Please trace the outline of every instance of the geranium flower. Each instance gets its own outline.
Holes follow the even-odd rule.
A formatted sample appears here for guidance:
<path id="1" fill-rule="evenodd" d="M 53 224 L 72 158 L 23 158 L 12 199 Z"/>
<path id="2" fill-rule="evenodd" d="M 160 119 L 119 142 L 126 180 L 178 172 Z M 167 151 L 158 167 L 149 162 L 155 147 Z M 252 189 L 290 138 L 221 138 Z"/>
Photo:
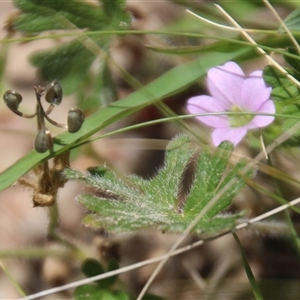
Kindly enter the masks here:
<path id="1" fill-rule="evenodd" d="M 275 107 L 274 103 L 270 98 L 272 88 L 266 85 L 262 76 L 262 70 L 255 71 L 247 77 L 239 65 L 234 62 L 228 62 L 223 65 L 210 69 L 207 74 L 207 86 L 211 96 L 203 95 L 190 98 L 187 103 L 187 108 L 190 114 L 194 114 L 220 112 L 243 112 L 266 113 L 275 114 Z M 252 115 L 212 115 L 210 116 L 195 116 L 199 121 L 213 128 L 212 137 L 213 144 L 217 146 L 222 142 L 226 140 L 236 145 L 241 141 L 249 129 L 254 129 L 264 127 L 273 122 L 274 116 Z"/>

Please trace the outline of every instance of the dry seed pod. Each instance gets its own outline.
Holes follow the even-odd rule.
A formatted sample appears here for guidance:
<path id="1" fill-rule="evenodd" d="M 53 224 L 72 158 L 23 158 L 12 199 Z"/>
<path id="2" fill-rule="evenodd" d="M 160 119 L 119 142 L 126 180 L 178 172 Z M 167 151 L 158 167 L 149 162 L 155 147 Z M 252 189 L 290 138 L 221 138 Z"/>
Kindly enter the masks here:
<path id="1" fill-rule="evenodd" d="M 68 115 L 68 122 L 67 120 L 68 126 L 68 130 L 70 133 L 74 133 L 78 131 L 81 127 L 85 119 L 84 113 L 79 109 L 75 109 L 73 108 L 69 110 Z"/>
<path id="2" fill-rule="evenodd" d="M 61 103 L 63 95 L 62 88 L 59 82 L 55 80 L 48 85 L 46 89 L 46 93 L 45 98 L 47 102 L 51 104 L 58 105 Z"/>
<path id="3" fill-rule="evenodd" d="M 34 146 L 36 151 L 40 153 L 43 153 L 52 148 L 52 141 L 51 136 L 49 131 L 44 129 L 40 129 L 36 137 Z"/>
<path id="4" fill-rule="evenodd" d="M 19 104 L 20 104 L 22 100 L 22 96 L 18 93 L 12 90 L 7 90 L 3 96 L 4 101 L 8 108 L 14 112 L 18 111 Z"/>

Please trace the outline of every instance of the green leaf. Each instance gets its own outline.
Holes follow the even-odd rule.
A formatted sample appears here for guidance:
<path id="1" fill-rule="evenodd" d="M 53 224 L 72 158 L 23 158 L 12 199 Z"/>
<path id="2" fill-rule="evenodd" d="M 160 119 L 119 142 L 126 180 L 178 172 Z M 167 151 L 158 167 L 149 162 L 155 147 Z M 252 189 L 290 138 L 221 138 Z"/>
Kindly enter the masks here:
<path id="1" fill-rule="evenodd" d="M 30 60 L 33 65 L 39 69 L 40 75 L 44 78 L 50 78 L 54 79 L 57 78 L 62 79 L 68 77 L 68 80 L 72 82 L 72 86 L 68 88 L 67 94 L 74 92 L 77 88 L 79 82 L 83 79 L 85 75 L 88 71 L 91 65 L 95 58 L 94 54 L 79 42 L 75 40 L 68 43 L 58 47 L 46 51 L 42 51 L 30 57 Z"/>
<path id="2" fill-rule="evenodd" d="M 300 116 L 300 98 L 299 89 L 296 85 L 277 69 L 271 66 L 269 66 L 264 69 L 264 78 L 267 84 L 269 84 L 272 88 L 271 98 L 275 101 L 276 105 L 276 111 L 279 113 L 288 114 L 292 116 Z M 292 127 L 299 121 L 296 119 L 289 118 L 282 121 L 282 125 L 281 127 L 283 131 L 287 131 Z M 289 70 L 289 73 L 294 76 L 300 76 L 297 72 Z M 294 138 L 300 136 L 300 131 L 298 131 L 293 134 Z M 295 141 L 291 141 L 292 143 Z"/>
<path id="3" fill-rule="evenodd" d="M 97 52 L 104 51 L 109 49 L 109 43 L 112 35 L 100 36 L 83 37 L 82 33 L 88 31 L 91 33 L 106 30 L 121 30 L 128 29 L 131 21 L 130 15 L 125 10 L 125 1 L 118 0 L 112 1 L 100 1 L 99 4 L 73 0 L 65 1 L 48 1 L 26 0 L 15 0 L 15 5 L 21 10 L 20 14 L 14 21 L 14 25 L 15 29 L 25 33 L 36 34 L 46 31 L 61 30 L 71 30 L 78 29 L 78 36 L 72 41 L 60 41 L 59 46 L 33 54 L 30 58 L 31 63 L 39 69 L 40 74 L 44 80 L 55 79 L 62 81 L 63 86 L 69 86 L 65 91 L 66 94 L 75 92 L 79 85 L 84 81 L 92 63 L 96 58 L 95 47 L 98 47 Z M 87 46 L 86 39 L 94 46 Z"/>
<path id="4" fill-rule="evenodd" d="M 94 218 L 93 223 L 98 227 L 102 227 L 112 231 L 133 231 L 142 228 L 146 228 L 163 224 L 171 224 L 167 217 L 170 210 L 177 210 L 177 202 L 181 179 L 187 165 L 190 161 L 196 150 L 191 149 L 187 136 L 180 136 L 168 145 L 166 157 L 166 165 L 160 170 L 159 174 L 149 181 L 133 175 L 127 176 L 125 182 L 116 177 L 116 175 L 108 169 L 102 172 L 103 176 L 86 174 L 70 170 L 66 170 L 67 177 L 74 179 L 80 179 L 86 182 L 87 184 L 96 188 L 98 192 L 103 193 L 103 197 L 98 198 L 93 196 L 87 195 L 80 197 L 79 201 L 86 206 L 90 210 L 98 214 L 90 217 Z M 170 217 L 178 217 L 177 213 Z M 99 213 L 101 209 L 103 213 Z M 102 216 L 99 219 L 98 215 Z"/>
<path id="5" fill-rule="evenodd" d="M 266 83 L 268 84 L 273 88 L 271 96 L 274 101 L 284 101 L 292 99 L 295 99 L 299 97 L 299 90 L 297 86 L 281 72 L 279 70 L 272 66 L 268 66 L 264 69 L 263 74 L 263 76 Z M 295 75 L 293 71 L 288 70 L 291 75 Z"/>
<path id="6" fill-rule="evenodd" d="M 218 183 L 219 183 L 222 177 L 227 165 L 233 149 L 233 145 L 228 142 L 224 142 L 213 152 L 209 149 L 204 149 L 199 157 L 195 175 L 195 178 L 188 197 L 186 201 L 185 214 L 194 214 L 202 210 L 217 192 Z M 221 212 L 219 210 L 210 217 L 212 217 L 217 213 Z"/>
<path id="7" fill-rule="evenodd" d="M 134 183 L 136 183 L 141 190 L 158 205 L 165 200 L 168 208 L 172 207 L 180 210 L 180 207 L 176 207 L 183 174 L 197 149 L 191 146 L 188 136 L 184 135 L 180 135 L 167 145 L 164 167 L 159 172 L 153 179 L 149 181 L 141 180 L 136 177 L 132 177 Z"/>
<path id="8" fill-rule="evenodd" d="M 88 117 L 82 127 L 78 132 L 71 134 L 67 132 L 61 134 L 54 139 L 54 144 L 53 151 L 42 154 L 33 151 L 26 155 L 0 174 L 0 191 L 8 187 L 32 168 L 49 159 L 64 152 L 69 150 L 77 144 L 86 140 L 95 133 L 116 121 L 162 99 L 175 94 L 189 86 L 200 78 L 213 66 L 222 64 L 227 61 L 237 57 L 246 53 L 248 49 L 244 49 L 221 55 L 218 53 L 209 54 L 198 59 L 184 64 L 169 71 L 154 81 L 123 99 L 116 102 L 102 109 Z"/>
<path id="9" fill-rule="evenodd" d="M 219 42 L 213 43 L 206 45 L 198 46 L 194 46 L 180 47 L 180 46 L 165 48 L 158 47 L 156 46 L 146 45 L 147 48 L 153 51 L 166 54 L 183 55 L 197 54 L 201 54 L 208 53 L 213 51 L 218 52 L 228 52 L 232 51 L 232 46 L 233 46 L 232 42 L 225 41 L 221 41 Z M 235 46 L 236 50 L 237 48 L 241 49 L 246 47 L 248 47 L 244 45 L 240 45 L 236 44 Z"/>
<path id="10" fill-rule="evenodd" d="M 284 21 L 285 25 L 287 26 L 289 30 L 293 30 L 298 31 L 300 30 L 300 8 L 295 9 L 292 13 L 288 15 Z M 283 27 L 280 27 L 278 31 L 282 33 L 286 31 L 285 30 Z"/>
<path id="11" fill-rule="evenodd" d="M 105 273 L 105 271 L 101 264 L 96 260 L 96 259 L 88 258 L 83 263 L 81 268 L 83 273 L 88 277 L 91 277 Z M 105 288 L 109 288 L 110 286 L 114 284 L 117 279 L 118 275 L 114 276 L 96 281 L 99 287 Z M 111 259 L 109 262 L 107 271 L 111 271 L 115 270 L 119 268 L 118 262 L 114 259 Z"/>
<path id="12" fill-rule="evenodd" d="M 284 57 L 285 61 L 291 65 L 297 72 L 297 76 L 299 79 L 300 62 L 300 57 L 298 52 L 296 48 L 292 47 L 288 47 L 287 50 L 288 53 L 295 55 L 299 58 L 297 59 L 294 57 L 284 55 Z"/>
<path id="13" fill-rule="evenodd" d="M 182 182 L 182 177 L 189 163 L 200 149 L 195 144 L 191 144 L 188 137 L 180 134 L 169 143 L 165 157 L 165 164 L 154 178 L 146 180 L 137 176 L 129 175 L 122 180 L 106 167 L 100 168 L 89 168 L 89 173 L 84 173 L 73 170 L 65 170 L 64 174 L 69 179 L 83 181 L 95 189 L 96 196 L 87 194 L 79 196 L 79 202 L 85 206 L 90 213 L 84 218 L 83 223 L 95 229 L 104 228 L 109 231 L 116 232 L 132 231 L 155 227 L 163 231 L 174 232 L 182 232 L 198 214 L 221 189 L 234 179 L 235 185 L 224 193 L 193 229 L 193 233 L 202 234 L 217 234 L 223 230 L 232 228 L 240 215 L 219 215 L 222 211 L 230 205 L 233 199 L 245 184 L 245 180 L 252 175 L 252 171 L 240 176 L 240 171 L 245 167 L 245 162 L 239 162 L 227 172 L 227 165 L 234 146 L 228 142 L 224 142 L 213 152 L 208 149 L 203 150 L 199 157 L 194 180 L 192 184 L 190 193 L 186 199 L 185 206 L 179 199 L 179 192 Z"/>
<path id="14" fill-rule="evenodd" d="M 86 74 L 86 76 L 79 87 L 77 87 L 77 94 L 80 100 L 79 104 L 80 108 L 84 111 L 95 111 L 102 105 L 107 106 L 112 103 L 118 100 L 116 88 L 114 83 L 112 77 L 111 71 L 107 63 L 104 63 L 102 68 L 101 68 L 96 76 L 94 76 L 91 74 Z M 75 89 L 73 89 L 73 82 L 68 86 L 72 89 L 68 91 L 70 92 Z"/>
<path id="15" fill-rule="evenodd" d="M 130 298 L 125 292 L 119 291 L 112 291 L 105 289 L 99 288 L 98 286 L 92 285 L 84 285 L 76 288 L 74 292 L 73 296 L 75 300 L 96 300 L 94 299 L 101 300 L 129 300 Z"/>
<path id="16" fill-rule="evenodd" d="M 113 258 L 109 260 L 107 270 L 108 272 L 113 271 L 119 269 L 119 264 L 117 260 Z M 116 276 L 112 276 L 104 280 L 106 280 L 107 287 L 108 286 L 113 285 L 116 281 L 118 277 L 118 275 L 114 275 Z"/>
<path id="17" fill-rule="evenodd" d="M 255 278 L 248 261 L 246 254 L 242 245 L 236 233 L 234 232 L 233 231 L 233 236 L 240 250 L 241 256 L 243 261 L 244 267 L 246 273 L 253 292 L 255 297 L 255 299 L 259 300 L 264 299 L 264 298 L 260 290 L 259 285 Z"/>
<path id="18" fill-rule="evenodd" d="M 28 0 L 15 0 L 14 3 L 17 8 L 23 13 L 15 20 L 14 24 L 17 30 L 27 33 L 38 33 L 50 30 L 69 29 L 68 22 L 70 22 L 76 27 L 80 29 L 85 29 L 89 28 L 92 31 L 99 31 L 105 28 L 124 29 L 128 27 L 130 19 L 130 16 L 125 11 L 125 1 L 111 1 L 109 8 L 106 0 L 103 6 L 82 1 L 71 0 L 65 1 L 50 1 Z"/>
<path id="19" fill-rule="evenodd" d="M 83 285 L 76 288 L 73 294 L 74 299 L 77 300 L 86 300 L 103 299 L 104 295 L 105 294 L 103 290 L 94 285 Z"/>
<path id="20" fill-rule="evenodd" d="M 83 263 L 81 268 L 83 273 L 88 277 L 90 277 L 102 274 L 103 272 L 104 274 L 104 270 L 100 263 L 96 260 L 91 258 L 87 258 Z"/>

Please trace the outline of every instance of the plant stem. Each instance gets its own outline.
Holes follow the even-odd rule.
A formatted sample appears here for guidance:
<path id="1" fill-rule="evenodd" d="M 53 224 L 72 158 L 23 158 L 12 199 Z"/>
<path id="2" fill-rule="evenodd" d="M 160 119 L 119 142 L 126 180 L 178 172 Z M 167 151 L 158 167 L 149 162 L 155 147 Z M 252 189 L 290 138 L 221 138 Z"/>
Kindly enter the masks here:
<path id="1" fill-rule="evenodd" d="M 53 205 L 49 207 L 49 217 L 48 234 L 49 238 L 53 238 L 56 239 L 56 229 L 58 228 L 59 220 L 59 216 L 57 203 L 55 200 L 54 205 Z"/>

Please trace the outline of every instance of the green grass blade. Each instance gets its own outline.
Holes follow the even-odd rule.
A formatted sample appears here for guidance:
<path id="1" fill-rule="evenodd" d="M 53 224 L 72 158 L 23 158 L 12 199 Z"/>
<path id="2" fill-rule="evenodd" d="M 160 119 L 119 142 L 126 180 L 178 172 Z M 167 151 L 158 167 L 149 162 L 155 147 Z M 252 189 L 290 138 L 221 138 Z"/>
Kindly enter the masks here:
<path id="1" fill-rule="evenodd" d="M 246 54 L 251 48 L 234 51 L 236 52 L 223 54 L 215 53 L 203 57 L 175 68 L 167 72 L 163 75 L 149 84 L 128 96 L 98 111 L 87 118 L 80 131 L 72 134 L 66 132 L 59 135 L 54 139 L 54 144 L 53 151 L 41 154 L 33 151 L 23 157 L 7 169 L 0 173 L 0 191 L 7 188 L 31 169 L 42 162 L 62 153 L 73 147 L 74 145 L 87 139 L 95 133 L 116 121 L 164 98 L 180 91 L 201 78 L 211 67 L 225 63 L 225 62 Z"/>
<path id="2" fill-rule="evenodd" d="M 259 287 L 257 282 L 256 281 L 249 264 L 245 253 L 242 245 L 236 233 L 234 232 L 232 232 L 234 238 L 237 244 L 240 249 L 241 254 L 245 270 L 250 284 L 256 300 L 262 300 L 264 299 L 262 295 Z"/>

